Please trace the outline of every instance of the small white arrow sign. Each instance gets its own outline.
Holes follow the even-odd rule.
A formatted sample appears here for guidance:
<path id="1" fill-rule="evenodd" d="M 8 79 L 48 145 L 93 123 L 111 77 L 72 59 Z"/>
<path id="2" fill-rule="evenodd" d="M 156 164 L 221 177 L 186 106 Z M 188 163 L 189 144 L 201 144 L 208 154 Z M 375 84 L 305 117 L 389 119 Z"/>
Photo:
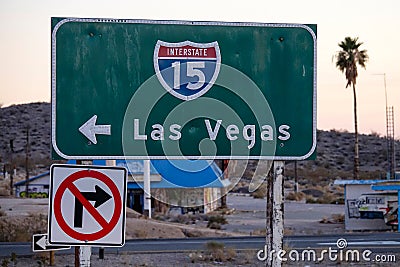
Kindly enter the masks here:
<path id="1" fill-rule="evenodd" d="M 97 144 L 96 134 L 107 135 L 111 135 L 111 125 L 96 125 L 97 115 L 94 115 L 78 129 L 78 130 L 94 144 Z"/>
<path id="2" fill-rule="evenodd" d="M 33 235 L 32 242 L 33 240 L 32 248 L 33 252 L 40 252 L 45 251 L 58 250 L 69 249 L 70 247 L 71 246 L 61 245 L 55 245 L 49 244 L 47 234 L 35 234 L 37 235 Z"/>
<path id="3" fill-rule="evenodd" d="M 47 238 L 46 236 L 42 236 L 36 243 L 38 245 L 44 250 L 45 250 L 47 245 L 48 245 L 47 242 Z"/>

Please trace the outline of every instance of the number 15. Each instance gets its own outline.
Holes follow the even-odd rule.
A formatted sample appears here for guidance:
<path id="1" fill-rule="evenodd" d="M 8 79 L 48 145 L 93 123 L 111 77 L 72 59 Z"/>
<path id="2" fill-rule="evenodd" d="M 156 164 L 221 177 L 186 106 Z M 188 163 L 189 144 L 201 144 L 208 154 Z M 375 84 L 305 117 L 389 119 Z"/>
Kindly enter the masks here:
<path id="1" fill-rule="evenodd" d="M 191 90 L 195 90 L 199 89 L 204 85 L 205 81 L 205 76 L 204 71 L 200 70 L 205 68 L 205 62 L 187 62 L 186 75 L 188 77 L 198 77 L 198 81 L 193 83 L 194 82 L 189 82 L 187 86 L 187 88 Z M 173 89 L 177 89 L 176 90 L 180 89 L 181 81 L 180 77 L 181 71 L 181 65 L 179 61 L 177 61 L 172 63 L 172 67 L 174 68 L 174 84 Z"/>

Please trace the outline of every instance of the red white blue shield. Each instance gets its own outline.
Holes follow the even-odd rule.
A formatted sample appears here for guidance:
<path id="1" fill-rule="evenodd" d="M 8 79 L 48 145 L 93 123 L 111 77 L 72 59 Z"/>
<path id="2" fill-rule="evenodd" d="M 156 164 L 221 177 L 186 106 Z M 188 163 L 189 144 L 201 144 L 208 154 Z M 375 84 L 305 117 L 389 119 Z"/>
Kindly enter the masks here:
<path id="1" fill-rule="evenodd" d="M 153 60 L 154 64 L 154 68 L 159 81 L 166 90 L 177 98 L 184 100 L 192 100 L 206 93 L 213 85 L 219 74 L 221 59 L 218 42 L 206 43 L 195 43 L 190 41 L 186 41 L 177 43 L 170 43 L 158 40 L 155 47 Z"/>

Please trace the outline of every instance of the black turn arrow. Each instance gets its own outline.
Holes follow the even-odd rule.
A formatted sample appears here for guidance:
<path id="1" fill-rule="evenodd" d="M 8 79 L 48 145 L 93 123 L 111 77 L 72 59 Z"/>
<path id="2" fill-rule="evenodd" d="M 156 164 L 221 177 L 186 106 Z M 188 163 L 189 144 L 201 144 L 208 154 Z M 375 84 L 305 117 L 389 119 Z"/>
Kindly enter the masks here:
<path id="1" fill-rule="evenodd" d="M 97 208 L 113 197 L 111 196 L 101 188 L 99 186 L 95 185 L 95 192 L 81 192 L 82 195 L 89 201 L 95 201 L 94 207 Z M 76 196 L 75 198 L 75 202 L 74 221 L 74 227 L 77 228 L 82 228 L 83 214 L 83 205 Z"/>

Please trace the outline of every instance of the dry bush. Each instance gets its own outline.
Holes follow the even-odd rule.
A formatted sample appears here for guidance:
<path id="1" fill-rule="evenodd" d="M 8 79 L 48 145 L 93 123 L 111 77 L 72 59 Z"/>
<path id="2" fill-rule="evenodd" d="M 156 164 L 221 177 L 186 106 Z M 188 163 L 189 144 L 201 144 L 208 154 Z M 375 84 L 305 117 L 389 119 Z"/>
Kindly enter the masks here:
<path id="1" fill-rule="evenodd" d="M 310 195 L 306 195 L 306 203 L 309 204 L 314 204 L 318 203 L 316 199 L 312 196 Z"/>
<path id="2" fill-rule="evenodd" d="M 187 237 L 203 237 L 203 233 L 200 231 L 192 230 L 182 229 L 182 231 L 186 238 Z"/>
<path id="3" fill-rule="evenodd" d="M 266 184 L 264 183 L 260 185 L 255 191 L 251 193 L 251 196 L 253 196 L 253 198 L 259 199 L 263 199 L 266 195 L 267 191 L 266 186 Z"/>
<path id="4" fill-rule="evenodd" d="M 343 204 L 344 202 L 344 201 L 343 197 L 339 197 L 334 194 L 330 193 L 323 193 L 325 194 L 320 197 L 316 198 L 317 197 L 312 197 L 311 195 L 307 195 L 306 198 L 306 203 L 311 204 Z"/>
<path id="5" fill-rule="evenodd" d="M 233 261 L 236 256 L 236 252 L 234 249 L 230 248 L 225 248 L 223 243 L 215 242 L 216 241 L 206 242 L 206 249 L 205 254 L 203 258 L 206 261 L 215 261 L 220 262 Z"/>
<path id="6" fill-rule="evenodd" d="M 343 214 L 332 214 L 332 219 L 337 223 L 344 223 L 345 219 L 345 215 Z"/>
<path id="7" fill-rule="evenodd" d="M 336 198 L 333 194 L 329 193 L 325 193 L 325 194 L 317 199 L 317 203 L 322 204 L 330 204 L 334 203 L 334 202 Z"/>
<path id="8" fill-rule="evenodd" d="M 0 196 L 9 196 L 10 194 L 10 183 L 9 179 L 5 180 L 0 181 Z"/>
<path id="9" fill-rule="evenodd" d="M 324 217 L 319 221 L 320 223 L 331 224 L 337 224 L 344 223 L 345 217 L 345 215 L 343 214 L 332 214 L 332 216 L 330 218 Z"/>
<path id="10" fill-rule="evenodd" d="M 303 200 L 305 198 L 305 194 L 301 192 L 289 192 L 285 198 L 286 200 L 299 201 Z"/>
<path id="11" fill-rule="evenodd" d="M 227 224 L 228 223 L 225 217 L 221 215 L 212 215 L 214 216 L 210 216 L 208 219 L 207 227 L 211 229 L 215 229 L 219 230 L 221 229 L 221 225 Z"/>

